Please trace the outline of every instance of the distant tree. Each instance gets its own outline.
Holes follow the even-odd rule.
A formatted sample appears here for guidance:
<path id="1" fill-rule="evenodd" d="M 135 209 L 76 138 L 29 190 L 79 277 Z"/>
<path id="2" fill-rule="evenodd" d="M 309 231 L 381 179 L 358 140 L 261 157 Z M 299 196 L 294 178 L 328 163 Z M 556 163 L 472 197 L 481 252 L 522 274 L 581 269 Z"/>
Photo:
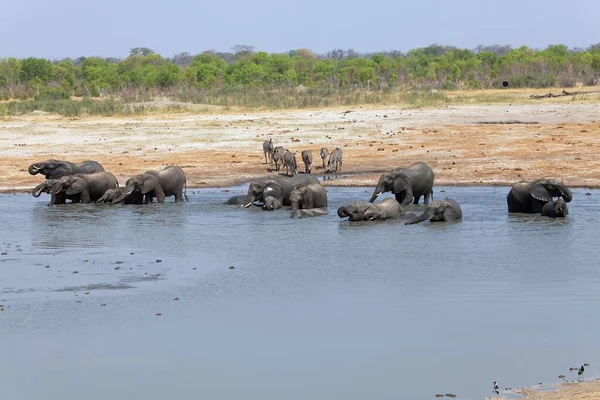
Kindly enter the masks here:
<path id="1" fill-rule="evenodd" d="M 174 56 L 172 59 L 173 64 L 175 64 L 181 67 L 187 67 L 193 58 L 193 57 L 194 56 L 187 52 L 183 52 Z"/>
<path id="2" fill-rule="evenodd" d="M 135 48 L 130 49 L 130 56 L 137 55 L 147 56 L 148 55 L 156 53 L 153 50 L 146 47 L 137 47 Z"/>
<path id="3" fill-rule="evenodd" d="M 500 45 L 496 44 L 494 45 L 478 45 L 475 50 L 476 53 L 484 52 L 488 52 L 496 54 L 501 56 L 506 54 L 512 50 L 512 47 L 509 45 Z"/>
<path id="4" fill-rule="evenodd" d="M 10 93 L 10 97 L 14 97 L 14 86 L 18 84 L 21 71 L 21 63 L 16 59 L 11 57 L 9 58 L 0 59 L 0 84 L 7 87 Z"/>
<path id="5" fill-rule="evenodd" d="M 26 83 L 28 82 L 37 81 L 43 84 L 47 83 L 53 76 L 54 72 L 54 67 L 50 61 L 45 59 L 39 58 L 35 58 L 31 57 L 21 61 L 21 68 L 20 75 L 21 81 Z"/>
<path id="6" fill-rule="evenodd" d="M 255 47 L 250 45 L 236 45 L 231 48 L 236 56 L 242 54 L 252 54 L 254 51 Z"/>

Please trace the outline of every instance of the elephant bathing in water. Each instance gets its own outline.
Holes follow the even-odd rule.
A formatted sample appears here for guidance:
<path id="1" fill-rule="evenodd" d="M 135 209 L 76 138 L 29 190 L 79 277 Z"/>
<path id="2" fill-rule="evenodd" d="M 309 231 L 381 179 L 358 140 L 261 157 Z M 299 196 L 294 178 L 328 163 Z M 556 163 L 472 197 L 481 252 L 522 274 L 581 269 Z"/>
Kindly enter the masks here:
<path id="1" fill-rule="evenodd" d="M 369 201 L 374 202 L 377 197 L 385 192 L 392 192 L 397 200 L 401 205 L 405 206 L 411 203 L 418 204 L 420 197 L 424 196 L 424 204 L 428 204 L 432 191 L 435 175 L 432 169 L 424 162 L 418 162 L 407 167 L 395 169 L 380 176 L 377 186 Z"/>
<path id="2" fill-rule="evenodd" d="M 244 204 L 244 207 L 248 207 L 257 201 L 264 204 L 266 197 L 271 196 L 280 201 L 285 206 L 291 206 L 290 197 L 291 193 L 294 188 L 307 186 L 311 184 L 319 184 L 318 179 L 312 175 L 306 175 L 296 175 L 291 177 L 282 175 L 278 175 L 254 181 L 250 183 Z"/>
<path id="3" fill-rule="evenodd" d="M 279 209 L 282 207 L 282 203 L 279 200 L 272 196 L 267 196 L 264 201 L 262 208 L 264 210 L 272 211 L 273 210 Z"/>
<path id="4" fill-rule="evenodd" d="M 327 207 L 327 190 L 319 183 L 314 183 L 307 186 L 295 188 L 292 191 L 290 195 L 291 209 L 292 212 L 291 217 L 299 217 L 300 215 L 299 210 L 321 209 Z"/>
<path id="5" fill-rule="evenodd" d="M 236 195 L 231 197 L 223 204 L 230 205 L 244 205 L 245 203 L 246 195 Z"/>
<path id="6" fill-rule="evenodd" d="M 108 172 L 100 172 L 92 174 L 79 174 L 64 176 L 52 187 L 52 194 L 57 198 L 62 195 L 67 196 L 72 196 L 75 203 L 77 199 L 84 204 L 94 202 L 101 198 L 108 189 L 118 188 L 118 183 L 114 175 Z"/>
<path id="7" fill-rule="evenodd" d="M 102 165 L 95 161 L 84 161 L 80 163 L 74 163 L 66 161 L 50 159 L 42 162 L 31 164 L 28 169 L 29 173 L 32 175 L 40 174 L 46 177 L 46 179 L 59 179 L 64 176 L 78 174 L 91 174 L 105 171 Z"/>
<path id="8" fill-rule="evenodd" d="M 49 204 L 66 204 L 66 200 L 69 200 L 73 202 L 79 199 L 74 196 L 68 196 L 64 193 L 53 193 L 52 188 L 60 181 L 57 179 L 46 179 L 32 190 L 32 195 L 37 198 L 43 193 L 51 194 L 51 200 Z"/>
<path id="9" fill-rule="evenodd" d="M 404 209 L 394 198 L 387 198 L 378 203 L 364 202 L 356 202 L 352 204 L 338 208 L 337 212 L 339 217 L 342 218 L 348 217 L 348 221 L 370 221 L 377 220 L 398 219 L 404 215 Z"/>
<path id="10" fill-rule="evenodd" d="M 569 188 L 562 182 L 557 179 L 541 179 L 531 182 L 522 181 L 515 184 L 511 189 L 507 196 L 508 212 L 521 213 L 541 213 L 543 208 L 546 203 L 551 201 L 556 197 L 562 198 L 567 203 L 572 200 L 572 194 Z"/>
<path id="11" fill-rule="evenodd" d="M 455 201 L 446 197 L 444 200 L 435 201 L 428 205 L 424 213 L 421 215 L 405 222 L 405 225 L 414 224 L 427 220 L 432 222 L 445 221 L 454 221 L 462 219 L 462 211 L 460 205 Z"/>
<path id="12" fill-rule="evenodd" d="M 146 171 L 127 180 L 125 191 L 122 195 L 113 201 L 113 203 L 119 203 L 132 196 L 144 195 L 144 203 L 151 203 L 154 196 L 159 203 L 164 203 L 166 197 L 175 196 L 175 202 L 182 202 L 188 200 L 186 192 L 186 177 L 184 171 L 178 166 L 169 166 L 160 171 Z"/>
<path id="13" fill-rule="evenodd" d="M 543 206 L 541 213 L 542 216 L 546 216 L 552 218 L 562 218 L 568 215 L 568 208 L 566 202 L 561 198 L 547 203 Z"/>
<path id="14" fill-rule="evenodd" d="M 102 197 L 95 202 L 97 204 L 103 204 L 110 203 L 110 205 L 115 204 L 115 200 L 122 196 L 125 193 L 123 188 L 112 188 L 114 189 L 109 189 L 104 193 Z M 138 204 L 138 205 L 143 203 L 143 197 L 141 193 L 135 193 L 131 195 L 133 196 L 126 197 L 123 203 L 126 204 Z"/>

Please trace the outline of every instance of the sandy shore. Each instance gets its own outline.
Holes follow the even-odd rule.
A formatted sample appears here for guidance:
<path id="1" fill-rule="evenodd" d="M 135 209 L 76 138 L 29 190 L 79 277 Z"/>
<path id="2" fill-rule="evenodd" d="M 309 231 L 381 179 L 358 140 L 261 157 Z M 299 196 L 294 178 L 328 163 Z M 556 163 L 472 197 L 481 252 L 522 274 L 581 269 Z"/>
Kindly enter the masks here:
<path id="1" fill-rule="evenodd" d="M 524 400 L 595 400 L 600 399 L 600 380 L 594 380 L 581 383 L 564 383 L 557 386 L 555 391 L 542 392 L 538 392 L 533 388 L 527 388 L 519 389 L 517 393 L 522 394 Z"/>
<path id="2" fill-rule="evenodd" d="M 509 185 L 519 180 L 547 176 L 561 177 L 569 186 L 600 187 L 600 101 L 561 101 L 550 99 L 511 104 L 471 105 L 451 105 L 433 108 L 410 109 L 399 106 L 370 106 L 316 110 L 293 110 L 261 112 L 225 112 L 216 110 L 206 113 L 159 114 L 141 117 L 92 117 L 68 118 L 37 112 L 24 116 L 0 120 L 0 191 L 28 190 L 41 181 L 40 177 L 28 175 L 27 168 L 30 163 L 52 158 L 80 161 L 90 159 L 99 161 L 123 183 L 131 175 L 150 169 L 158 169 L 170 164 L 182 165 L 187 175 L 189 187 L 225 186 L 269 173 L 273 168 L 264 164 L 262 142 L 269 138 L 295 152 L 301 165 L 300 151 L 311 149 L 318 165 L 320 147 L 344 149 L 343 172 L 352 175 L 327 181 L 326 185 L 373 185 L 380 172 L 422 160 L 430 164 L 435 171 L 437 184 L 460 185 Z M 485 121 L 502 121 L 519 120 L 528 124 L 480 124 Z M 312 172 L 318 174 L 323 172 L 319 164 Z"/>

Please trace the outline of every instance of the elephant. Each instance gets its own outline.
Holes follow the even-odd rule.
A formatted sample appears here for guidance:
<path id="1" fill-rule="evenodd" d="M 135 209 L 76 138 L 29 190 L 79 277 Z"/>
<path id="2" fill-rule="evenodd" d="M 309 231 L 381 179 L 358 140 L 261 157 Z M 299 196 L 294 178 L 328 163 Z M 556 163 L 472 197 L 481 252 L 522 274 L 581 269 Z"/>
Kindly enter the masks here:
<path id="1" fill-rule="evenodd" d="M 508 212 L 513 213 L 541 213 L 543 206 L 548 202 L 552 201 L 554 197 L 560 197 L 567 203 L 572 200 L 572 194 L 569 188 L 561 181 L 557 179 L 539 179 L 531 182 L 521 181 L 515 184 L 511 189 L 507 197 Z"/>
<path id="2" fill-rule="evenodd" d="M 374 202 L 377 197 L 385 192 L 392 192 L 397 200 L 403 207 L 411 203 L 418 204 L 421 196 L 424 196 L 424 204 L 428 204 L 429 200 L 433 193 L 432 189 L 434 181 L 435 175 L 432 169 L 424 162 L 418 162 L 406 167 L 392 170 L 381 175 L 374 192 L 369 201 Z"/>
<path id="3" fill-rule="evenodd" d="M 287 150 L 282 146 L 278 146 L 274 149 L 273 154 L 273 159 L 275 166 L 276 171 L 280 171 L 282 164 L 283 166 L 283 157 Z"/>
<path id="4" fill-rule="evenodd" d="M 241 205 L 245 204 L 244 201 L 246 199 L 246 195 L 235 195 L 228 199 L 224 204 L 229 205 Z"/>
<path id="5" fill-rule="evenodd" d="M 268 211 L 279 209 L 282 207 L 282 203 L 276 198 L 272 196 L 267 196 L 264 201 L 264 203 L 262 207 L 263 210 L 270 210 Z"/>
<path id="6" fill-rule="evenodd" d="M 312 163 L 313 159 L 312 152 L 309 150 L 303 150 L 301 154 L 302 156 L 303 163 L 305 164 L 305 173 L 310 175 L 311 171 Z"/>
<path id="7" fill-rule="evenodd" d="M 75 196 L 82 203 L 87 204 L 96 201 L 101 198 L 108 189 L 118 188 L 118 182 L 114 175 L 108 172 L 101 172 L 90 174 L 79 174 L 63 176 L 52 188 L 52 193 L 56 196 L 64 193 L 65 196 Z"/>
<path id="8" fill-rule="evenodd" d="M 272 138 L 263 143 L 263 150 L 265 158 L 265 164 L 273 164 L 273 154 L 274 150 Z"/>
<path id="9" fill-rule="evenodd" d="M 64 176 L 78 174 L 91 174 L 105 171 L 102 165 L 95 161 L 84 161 L 80 163 L 75 163 L 59 160 L 50 159 L 45 161 L 31 164 L 28 169 L 30 175 L 40 174 L 46 177 L 46 179 L 59 179 Z"/>
<path id="10" fill-rule="evenodd" d="M 341 149 L 339 148 L 335 148 L 330 155 L 328 160 L 326 172 L 341 172 L 342 168 L 342 158 L 343 154 Z M 332 171 L 332 165 L 334 169 Z"/>
<path id="11" fill-rule="evenodd" d="M 294 188 L 290 195 L 291 210 L 293 212 L 299 209 L 304 209 L 323 208 L 327 207 L 327 190 L 319 183 L 314 183 L 306 186 Z"/>
<path id="12" fill-rule="evenodd" d="M 568 210 L 567 203 L 561 198 L 551 201 L 545 204 L 542 208 L 541 215 L 546 216 L 552 218 L 560 218 L 564 217 L 568 215 Z"/>
<path id="13" fill-rule="evenodd" d="M 360 201 L 349 205 L 338 208 L 337 213 L 340 218 L 348 217 L 348 221 L 370 221 L 377 220 L 398 219 L 404 215 L 404 209 L 394 198 L 387 198 L 378 203 L 364 202 Z"/>
<path id="14" fill-rule="evenodd" d="M 121 188 L 113 188 L 107 190 L 102 196 L 102 197 L 95 202 L 96 204 L 107 203 L 114 204 L 116 199 L 120 197 L 124 194 L 124 190 Z M 127 197 L 123 202 L 126 204 L 138 204 L 138 205 L 143 203 L 143 197 L 141 193 L 135 193 L 135 195 Z"/>
<path id="15" fill-rule="evenodd" d="M 328 150 L 326 147 L 322 147 L 320 151 L 320 156 L 322 159 L 322 167 L 324 171 L 326 168 L 326 160 L 329 154 Z"/>
<path id="16" fill-rule="evenodd" d="M 293 176 L 297 174 L 297 163 L 295 155 L 296 154 L 291 152 L 287 150 L 283 157 L 284 165 L 285 163 L 286 171 L 287 175 Z"/>
<path id="17" fill-rule="evenodd" d="M 315 183 L 319 183 L 318 179 L 311 175 L 296 175 L 292 177 L 277 174 L 278 175 L 257 180 L 250 183 L 244 204 L 244 207 L 248 207 L 257 201 L 263 203 L 268 196 L 272 196 L 281 202 L 285 206 L 291 206 L 290 196 L 293 189 L 297 187 L 303 187 Z"/>
<path id="18" fill-rule="evenodd" d="M 51 194 L 51 200 L 49 204 L 66 204 L 66 199 L 73 201 L 77 200 L 75 196 L 68 196 L 64 193 L 60 193 L 54 194 L 52 191 L 52 187 L 60 180 L 56 179 L 46 179 L 32 190 L 32 195 L 37 198 L 43 193 Z"/>
<path id="19" fill-rule="evenodd" d="M 327 215 L 327 211 L 323 209 L 319 208 L 312 208 L 310 209 L 300 209 L 296 210 L 291 214 L 291 218 L 297 218 L 302 219 L 300 218 L 314 217 Z"/>
<path id="20" fill-rule="evenodd" d="M 113 203 L 118 203 L 123 201 L 131 196 L 139 196 L 139 193 L 144 196 L 144 203 L 151 203 L 154 196 L 159 203 L 164 203 L 166 197 L 175 196 L 175 202 L 183 202 L 184 198 L 189 201 L 186 192 L 186 177 L 184 171 L 178 166 L 171 165 L 160 171 L 148 171 L 130 178 L 126 183 L 126 188 L 123 194 L 113 201 Z"/>
<path id="21" fill-rule="evenodd" d="M 424 221 L 428 219 L 432 222 L 445 221 L 454 221 L 462 219 L 462 211 L 460 206 L 456 201 L 446 197 L 444 200 L 434 201 L 428 205 L 425 211 L 419 216 L 413 218 L 405 223 L 405 225 L 414 224 Z"/>

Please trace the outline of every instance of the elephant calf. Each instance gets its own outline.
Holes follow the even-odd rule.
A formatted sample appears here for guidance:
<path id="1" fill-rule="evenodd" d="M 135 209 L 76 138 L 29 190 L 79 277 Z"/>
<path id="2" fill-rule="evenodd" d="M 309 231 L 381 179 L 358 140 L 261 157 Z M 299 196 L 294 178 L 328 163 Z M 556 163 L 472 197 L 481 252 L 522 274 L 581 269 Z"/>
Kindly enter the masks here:
<path id="1" fill-rule="evenodd" d="M 105 203 L 115 204 L 117 199 L 123 195 L 125 191 L 121 188 L 112 188 L 114 189 L 109 189 L 104 193 L 102 197 L 95 202 L 97 204 Z M 140 192 L 139 195 L 127 197 L 124 202 L 126 204 L 138 204 L 138 205 L 143 203 L 143 197 Z"/>
<path id="2" fill-rule="evenodd" d="M 572 200 L 572 194 L 569 188 L 562 182 L 556 179 L 541 179 L 531 182 L 522 181 L 515 184 L 511 189 L 507 197 L 508 212 L 513 213 L 541 213 L 542 209 L 546 203 L 551 201 L 557 197 L 561 198 L 567 203 Z"/>
<path id="3" fill-rule="evenodd" d="M 70 200 L 75 203 L 78 199 L 77 196 L 68 196 L 64 193 L 53 193 L 52 188 L 60 181 L 57 179 L 46 179 L 40 184 L 33 189 L 32 188 L 32 193 L 33 197 L 39 197 L 42 193 L 46 193 L 51 194 L 51 200 L 49 204 L 66 204 L 66 200 Z"/>
<path id="4" fill-rule="evenodd" d="M 542 216 L 546 216 L 552 218 L 562 218 L 568 215 L 568 210 L 567 203 L 561 198 L 547 203 L 543 206 L 541 213 Z"/>
<path id="5" fill-rule="evenodd" d="M 101 198 L 108 189 L 118 188 L 118 183 L 114 175 L 108 172 L 101 172 L 90 174 L 79 174 L 63 176 L 52 188 L 52 194 L 58 197 L 59 195 L 72 196 L 77 196 L 81 203 L 85 204 L 96 201 Z"/>
<path id="6" fill-rule="evenodd" d="M 276 198 L 272 196 L 267 196 L 264 201 L 262 208 L 264 210 L 272 211 L 273 210 L 279 209 L 282 207 L 282 203 Z"/>
<path id="7" fill-rule="evenodd" d="M 378 203 L 364 202 L 356 202 L 350 205 L 338 208 L 337 212 L 339 217 L 342 218 L 348 217 L 348 221 L 370 221 L 377 220 L 398 219 L 404 215 L 404 209 L 394 198 L 387 198 Z"/>
<path id="8" fill-rule="evenodd" d="M 405 222 L 405 225 L 414 224 L 424 221 L 428 219 L 432 222 L 445 221 L 453 221 L 462 219 L 462 211 L 460 205 L 455 201 L 446 197 L 445 199 L 430 203 L 423 214 L 409 221 Z"/>
<path id="9" fill-rule="evenodd" d="M 235 195 L 228 199 L 224 204 L 229 205 L 241 205 L 245 204 L 246 195 Z"/>

